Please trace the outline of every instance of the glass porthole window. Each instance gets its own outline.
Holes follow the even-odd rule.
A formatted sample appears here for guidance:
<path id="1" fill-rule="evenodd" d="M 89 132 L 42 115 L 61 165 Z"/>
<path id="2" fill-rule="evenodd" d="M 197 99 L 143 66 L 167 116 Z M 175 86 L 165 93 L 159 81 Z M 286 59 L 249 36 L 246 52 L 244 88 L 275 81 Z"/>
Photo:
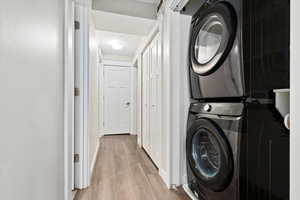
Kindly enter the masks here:
<path id="1" fill-rule="evenodd" d="M 192 140 L 192 156 L 194 160 L 195 164 L 195 167 L 203 177 L 209 179 L 214 177 L 219 173 L 220 169 L 221 157 L 220 149 L 215 137 L 208 130 L 202 129 L 201 128 L 194 136 Z"/>
<path id="2" fill-rule="evenodd" d="M 232 177 L 233 169 L 233 157 L 230 145 L 222 129 L 218 127 L 215 123 L 208 119 L 204 118 L 200 118 L 191 126 L 188 132 L 187 139 L 187 157 L 190 168 L 197 180 L 208 188 L 214 191 L 221 191 L 226 188 L 230 181 Z"/>
<path id="3" fill-rule="evenodd" d="M 200 75 L 208 75 L 221 66 L 232 47 L 236 34 L 236 18 L 234 12 L 225 4 L 222 3 L 210 8 L 205 12 L 200 15 L 198 19 L 193 22 L 192 34 L 191 38 L 190 49 L 190 57 L 193 70 Z"/>

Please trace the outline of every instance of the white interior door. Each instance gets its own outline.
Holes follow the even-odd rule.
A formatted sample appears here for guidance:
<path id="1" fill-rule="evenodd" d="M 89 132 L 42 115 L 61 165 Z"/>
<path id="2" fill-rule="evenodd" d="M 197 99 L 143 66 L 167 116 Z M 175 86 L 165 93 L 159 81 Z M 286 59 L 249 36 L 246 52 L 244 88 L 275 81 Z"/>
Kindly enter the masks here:
<path id="1" fill-rule="evenodd" d="M 153 40 L 143 54 L 142 66 L 143 82 L 142 91 L 143 111 L 142 141 L 142 145 L 145 150 L 149 155 L 157 166 L 160 167 L 161 143 L 161 51 L 160 38 L 159 33 Z"/>
<path id="2" fill-rule="evenodd" d="M 161 117 L 160 107 L 161 95 L 161 90 L 160 92 L 161 87 L 160 80 L 161 74 L 160 69 L 161 65 L 160 58 L 161 60 L 160 54 L 159 35 L 157 35 L 154 39 L 150 47 L 151 53 L 150 79 L 149 81 L 150 85 L 150 96 L 149 100 L 150 100 L 149 114 L 150 120 L 149 118 L 150 145 L 151 152 L 150 153 L 153 160 L 156 164 L 158 167 L 160 164 L 160 153 L 161 147 L 160 149 L 161 137 L 161 123 L 160 125 Z"/>
<path id="3" fill-rule="evenodd" d="M 150 57 L 150 53 L 149 49 L 145 49 L 147 50 L 143 53 L 142 61 L 143 65 L 142 63 L 142 144 L 143 148 L 148 152 L 149 155 L 150 149 L 150 142 L 149 123 L 149 111 L 148 107 L 149 103 L 149 77 Z"/>
<path id="4" fill-rule="evenodd" d="M 131 69 L 130 67 L 108 66 L 104 66 L 104 115 L 103 128 L 105 134 L 119 134 L 130 133 L 131 117 Z"/>

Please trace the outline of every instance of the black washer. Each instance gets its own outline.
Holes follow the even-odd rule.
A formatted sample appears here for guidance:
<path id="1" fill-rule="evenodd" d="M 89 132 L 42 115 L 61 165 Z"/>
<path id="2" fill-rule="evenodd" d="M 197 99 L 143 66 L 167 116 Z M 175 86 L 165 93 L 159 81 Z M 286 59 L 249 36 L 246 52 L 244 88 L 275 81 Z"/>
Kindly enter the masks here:
<path id="1" fill-rule="evenodd" d="M 209 119 L 202 118 L 194 122 L 192 126 L 189 130 L 189 134 L 187 140 L 187 157 L 192 170 L 200 182 L 208 188 L 214 191 L 221 191 L 225 189 L 231 181 L 233 172 L 233 158 L 230 146 L 224 134 L 220 128 Z"/>

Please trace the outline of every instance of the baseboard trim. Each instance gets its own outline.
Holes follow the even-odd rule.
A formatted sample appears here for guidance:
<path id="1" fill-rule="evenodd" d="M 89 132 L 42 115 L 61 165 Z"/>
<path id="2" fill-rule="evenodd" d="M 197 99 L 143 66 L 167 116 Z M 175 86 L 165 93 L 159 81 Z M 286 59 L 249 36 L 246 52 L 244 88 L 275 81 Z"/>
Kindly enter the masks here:
<path id="1" fill-rule="evenodd" d="M 77 190 L 73 190 L 72 193 L 72 199 L 74 200 L 75 196 L 76 198 Z"/>
<path id="2" fill-rule="evenodd" d="M 168 189 L 171 189 L 171 185 L 169 181 L 168 174 L 166 173 L 167 172 L 161 169 L 159 169 L 159 174 L 166 185 Z"/>
<path id="3" fill-rule="evenodd" d="M 99 151 L 100 145 L 99 139 L 97 137 L 97 142 L 96 151 L 94 153 L 91 165 L 90 172 L 91 177 L 92 177 L 96 163 Z"/>

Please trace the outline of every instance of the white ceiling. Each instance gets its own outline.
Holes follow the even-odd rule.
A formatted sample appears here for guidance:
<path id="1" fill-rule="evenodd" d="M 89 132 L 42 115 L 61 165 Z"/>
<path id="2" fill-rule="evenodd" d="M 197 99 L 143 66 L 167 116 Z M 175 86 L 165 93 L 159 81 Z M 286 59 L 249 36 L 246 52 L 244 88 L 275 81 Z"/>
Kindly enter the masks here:
<path id="1" fill-rule="evenodd" d="M 155 20 L 129 16 L 112 13 L 108 12 L 98 11 L 93 10 L 93 19 L 96 29 L 106 31 L 130 34 L 146 36 L 151 30 L 154 24 L 155 24 Z"/>
<path id="2" fill-rule="evenodd" d="M 156 11 L 158 3 L 158 1 L 156 0 L 93 0 L 93 9 L 103 11 L 115 13 L 125 15 L 139 17 L 144 18 L 155 19 L 156 17 Z"/>
<path id="3" fill-rule="evenodd" d="M 139 46 L 140 46 L 144 39 L 142 36 L 126 34 L 113 32 L 103 31 L 96 31 L 96 37 L 98 41 L 98 44 L 101 49 L 104 56 L 105 57 L 110 57 L 114 56 L 125 57 L 129 59 L 130 60 L 132 60 Z M 123 46 L 120 50 L 116 50 L 112 48 L 112 44 L 113 42 L 117 42 Z"/>

